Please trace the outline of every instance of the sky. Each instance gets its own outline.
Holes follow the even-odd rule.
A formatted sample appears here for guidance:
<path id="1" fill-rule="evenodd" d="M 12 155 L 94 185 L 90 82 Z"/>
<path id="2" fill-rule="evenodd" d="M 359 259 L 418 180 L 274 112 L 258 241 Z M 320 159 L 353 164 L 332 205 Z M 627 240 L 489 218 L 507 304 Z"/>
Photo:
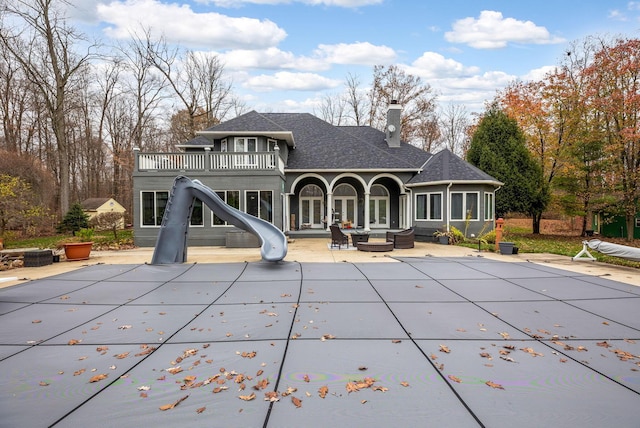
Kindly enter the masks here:
<path id="1" fill-rule="evenodd" d="M 638 37 L 640 28 L 640 1 L 598 0 L 312 0 L 71 0 L 74 7 L 70 14 L 74 25 L 88 35 L 109 43 L 126 40 L 142 27 L 151 29 L 153 35 L 163 34 L 166 40 L 191 50 L 214 53 L 222 60 L 228 77 L 232 79 L 234 91 L 250 108 L 262 112 L 315 112 L 325 96 L 342 93 L 347 75 L 356 76 L 364 88 L 370 84 L 374 65 L 396 65 L 406 72 L 419 77 L 433 88 L 441 105 L 462 104 L 471 112 L 482 110 L 486 102 L 512 81 L 538 79 L 560 62 L 571 44 L 588 36 L 611 36 Z"/>

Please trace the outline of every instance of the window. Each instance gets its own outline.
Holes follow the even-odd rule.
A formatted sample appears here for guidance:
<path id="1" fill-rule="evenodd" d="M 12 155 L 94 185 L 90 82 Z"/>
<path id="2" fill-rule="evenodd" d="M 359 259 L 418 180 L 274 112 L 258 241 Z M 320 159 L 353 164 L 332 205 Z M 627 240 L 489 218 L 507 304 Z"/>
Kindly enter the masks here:
<path id="1" fill-rule="evenodd" d="M 277 146 L 277 142 L 276 140 L 268 139 L 267 142 L 267 151 L 271 152 L 275 151 L 275 149 Z"/>
<path id="2" fill-rule="evenodd" d="M 192 226 L 204 226 L 203 205 L 202 201 L 195 197 L 193 204 L 191 215 L 190 224 Z"/>
<path id="3" fill-rule="evenodd" d="M 255 152 L 257 149 L 257 138 L 246 138 L 242 137 L 235 139 L 235 152 Z"/>
<path id="4" fill-rule="evenodd" d="M 453 220 L 478 220 L 478 198 L 479 196 L 477 192 L 453 192 L 450 194 L 451 200 L 451 213 L 450 218 Z"/>
<path id="5" fill-rule="evenodd" d="M 273 222 L 273 211 L 272 207 L 273 199 L 273 191 L 246 191 L 245 196 L 245 207 L 246 213 L 262 219 L 268 222 Z"/>
<path id="6" fill-rule="evenodd" d="M 240 193 L 239 191 L 231 190 L 224 191 L 216 191 L 216 193 L 223 201 L 229 205 L 234 208 L 239 209 Z M 212 226 L 222 226 L 227 225 L 227 223 L 212 212 Z"/>
<path id="7" fill-rule="evenodd" d="M 442 220 L 442 193 L 429 193 L 425 194 L 416 194 L 416 220 Z"/>
<path id="8" fill-rule="evenodd" d="M 143 191 L 141 194 L 141 204 L 142 226 L 160 226 L 169 197 L 169 192 L 165 191 Z"/>
<path id="9" fill-rule="evenodd" d="M 228 150 L 228 148 L 227 139 L 223 139 L 222 141 L 221 139 L 221 152 L 227 152 Z"/>
<path id="10" fill-rule="evenodd" d="M 485 221 L 489 221 L 493 220 L 495 216 L 494 211 L 494 194 L 492 193 L 484 193 L 484 219 Z"/>

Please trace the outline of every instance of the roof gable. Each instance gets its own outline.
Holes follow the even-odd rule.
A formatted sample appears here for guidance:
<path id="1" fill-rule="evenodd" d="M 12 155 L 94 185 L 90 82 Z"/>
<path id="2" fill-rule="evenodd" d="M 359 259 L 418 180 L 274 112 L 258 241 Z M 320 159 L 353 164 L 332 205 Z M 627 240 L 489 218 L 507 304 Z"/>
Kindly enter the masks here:
<path id="1" fill-rule="evenodd" d="M 86 211 L 96 211 L 104 205 L 110 203 L 111 201 L 122 209 L 124 209 L 115 199 L 111 198 L 89 198 L 81 202 L 82 208 Z"/>
<path id="2" fill-rule="evenodd" d="M 421 184 L 445 182 L 483 182 L 498 185 L 503 185 L 498 180 L 462 159 L 453 153 L 448 149 L 444 149 L 434 155 L 424 164 L 422 172 L 417 175 L 410 180 L 408 184 Z"/>

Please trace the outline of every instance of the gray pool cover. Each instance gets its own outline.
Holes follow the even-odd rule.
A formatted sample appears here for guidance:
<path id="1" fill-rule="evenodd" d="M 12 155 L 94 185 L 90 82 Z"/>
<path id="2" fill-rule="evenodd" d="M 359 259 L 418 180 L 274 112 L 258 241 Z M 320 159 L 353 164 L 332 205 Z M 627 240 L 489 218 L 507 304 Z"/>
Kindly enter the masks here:
<path id="1" fill-rule="evenodd" d="M 0 427 L 128 427 L 132 426 L 249 427 L 437 426 L 443 427 L 640 426 L 640 288 L 599 277 L 587 276 L 529 263 L 509 263 L 470 257 L 462 258 L 408 258 L 399 263 L 328 264 L 295 262 L 167 265 L 97 265 L 0 291 Z"/>

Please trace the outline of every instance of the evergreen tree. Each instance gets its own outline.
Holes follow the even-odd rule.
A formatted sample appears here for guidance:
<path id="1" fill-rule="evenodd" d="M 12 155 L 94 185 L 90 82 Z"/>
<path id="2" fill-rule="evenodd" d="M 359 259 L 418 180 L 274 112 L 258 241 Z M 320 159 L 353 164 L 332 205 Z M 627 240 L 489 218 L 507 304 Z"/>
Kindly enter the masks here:
<path id="1" fill-rule="evenodd" d="M 59 232 L 71 232 L 75 237 L 75 233 L 81 229 L 84 229 L 89 227 L 88 215 L 84 211 L 80 203 L 76 202 L 71 206 L 69 210 L 65 215 L 61 223 L 59 224 L 58 229 Z"/>
<path id="2" fill-rule="evenodd" d="M 541 166 L 534 160 L 527 148 L 524 134 L 518 126 L 516 121 L 510 118 L 494 104 L 488 110 L 480 121 L 471 141 L 467 156 L 468 161 L 505 184 L 496 194 L 496 212 L 498 216 L 503 216 L 508 213 L 513 212 L 523 213 L 531 216 L 533 221 L 533 233 L 540 233 L 540 222 L 542 214 L 550 199 L 550 194 L 548 185 L 544 180 Z"/>

